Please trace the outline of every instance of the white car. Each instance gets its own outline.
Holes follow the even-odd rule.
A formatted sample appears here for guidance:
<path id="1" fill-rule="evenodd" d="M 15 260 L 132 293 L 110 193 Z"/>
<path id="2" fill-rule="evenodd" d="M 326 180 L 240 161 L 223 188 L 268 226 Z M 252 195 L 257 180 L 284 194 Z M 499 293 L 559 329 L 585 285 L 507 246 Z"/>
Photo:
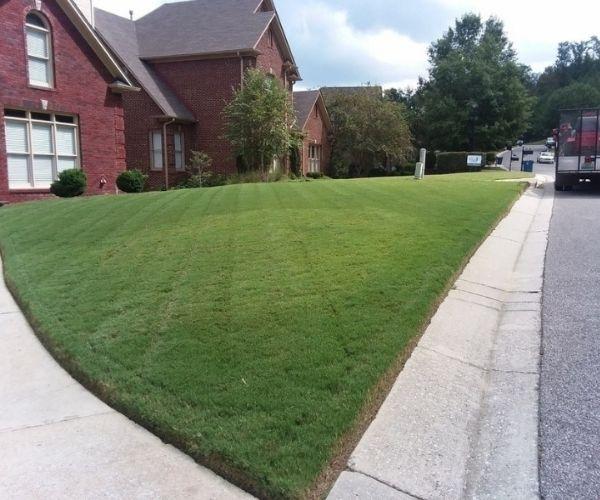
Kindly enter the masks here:
<path id="1" fill-rule="evenodd" d="M 549 163 L 554 164 L 555 162 L 555 157 L 554 153 L 550 152 L 543 152 L 539 155 L 538 159 L 538 163 Z"/>

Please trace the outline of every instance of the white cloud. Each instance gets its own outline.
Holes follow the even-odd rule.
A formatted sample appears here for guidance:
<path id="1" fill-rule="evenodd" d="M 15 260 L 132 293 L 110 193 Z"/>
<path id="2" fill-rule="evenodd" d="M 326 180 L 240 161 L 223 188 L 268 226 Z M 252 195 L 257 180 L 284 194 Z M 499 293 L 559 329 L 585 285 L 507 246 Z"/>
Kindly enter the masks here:
<path id="1" fill-rule="evenodd" d="M 349 21 L 347 11 L 334 9 L 321 1 L 311 1 L 296 5 L 288 10 L 285 21 L 288 34 L 292 40 L 293 49 L 299 57 L 300 69 L 307 68 L 310 81 L 317 85 L 328 84 L 353 85 L 369 82 L 390 86 L 392 82 L 401 81 L 405 84 L 415 84 L 419 75 L 425 75 L 427 66 L 427 45 L 416 41 L 397 31 L 387 28 L 368 30 L 356 29 Z M 322 74 L 323 81 L 318 80 L 318 75 L 313 74 L 312 65 L 315 60 L 319 60 L 318 67 Z M 324 75 L 325 68 L 329 68 L 328 73 Z M 314 60 L 307 60 L 309 56 Z"/>

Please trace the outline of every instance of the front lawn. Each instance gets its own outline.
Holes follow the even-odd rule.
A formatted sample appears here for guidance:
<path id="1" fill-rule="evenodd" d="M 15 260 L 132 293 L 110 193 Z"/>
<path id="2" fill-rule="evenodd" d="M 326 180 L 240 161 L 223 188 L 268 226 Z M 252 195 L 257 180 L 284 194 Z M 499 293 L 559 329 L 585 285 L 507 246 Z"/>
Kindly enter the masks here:
<path id="1" fill-rule="evenodd" d="M 355 423 L 373 389 L 418 334 L 455 273 L 523 189 L 521 184 L 492 182 L 509 174 L 493 172 L 430 177 L 422 182 L 401 178 L 236 185 L 209 189 L 37 202 L 0 208 L 0 246 L 4 254 L 7 279 L 46 344 L 71 372 L 120 410 L 237 483 L 264 497 L 299 497 L 307 494 Z"/>

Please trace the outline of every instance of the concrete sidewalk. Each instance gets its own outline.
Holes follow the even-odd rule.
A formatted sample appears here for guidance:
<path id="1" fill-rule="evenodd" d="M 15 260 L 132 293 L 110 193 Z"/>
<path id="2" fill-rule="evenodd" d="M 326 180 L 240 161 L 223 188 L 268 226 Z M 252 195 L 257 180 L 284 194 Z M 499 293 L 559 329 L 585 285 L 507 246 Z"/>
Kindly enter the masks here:
<path id="1" fill-rule="evenodd" d="M 104 404 L 71 378 L 51 357 L 41 345 L 6 288 L 0 271 L 0 499 L 24 499 L 163 498 L 239 499 L 251 497 L 201 466 L 176 449 L 163 443 L 156 437 Z"/>
<path id="2" fill-rule="evenodd" d="M 330 494 L 330 499 L 367 499 L 538 498 L 538 405 L 541 326 L 541 296 L 545 253 L 554 194 L 551 186 L 545 189 L 530 188 L 478 250 L 435 315 L 418 346 L 404 368 L 379 412 L 350 458 L 347 469 L 340 477 Z"/>

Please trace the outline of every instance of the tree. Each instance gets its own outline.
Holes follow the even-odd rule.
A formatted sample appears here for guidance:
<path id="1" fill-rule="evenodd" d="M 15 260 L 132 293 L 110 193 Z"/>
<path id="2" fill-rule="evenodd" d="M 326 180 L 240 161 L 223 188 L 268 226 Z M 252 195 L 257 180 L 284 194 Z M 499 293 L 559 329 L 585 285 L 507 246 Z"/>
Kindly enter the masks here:
<path id="1" fill-rule="evenodd" d="M 389 167 L 392 162 L 405 160 L 412 151 L 411 136 L 406 117 L 406 110 L 402 104 L 383 99 L 367 92 L 359 92 L 351 94 L 340 93 L 331 97 L 327 104 L 332 124 L 332 164 L 336 170 L 335 176 L 367 176 L 374 167 Z"/>
<path id="2" fill-rule="evenodd" d="M 538 99 L 535 116 L 530 135 L 536 138 L 546 137 L 558 125 L 559 109 L 586 107 L 600 107 L 600 41 L 596 36 L 586 41 L 574 42 L 563 42 L 559 44 L 555 63 L 549 67 L 539 76 L 535 89 Z"/>
<path id="3" fill-rule="evenodd" d="M 281 158 L 286 157 L 291 148 L 298 147 L 298 134 L 292 130 L 292 118 L 294 114 L 289 94 L 278 80 L 256 69 L 249 69 L 246 73 L 243 86 L 235 92 L 233 99 L 224 109 L 224 115 L 226 122 L 226 137 L 232 144 L 235 154 L 248 169 L 257 170 L 266 173 L 273 164 L 274 158 Z"/>
<path id="4" fill-rule="evenodd" d="M 533 101 L 526 87 L 532 83 L 529 69 L 517 62 L 515 52 L 505 34 L 502 22 L 492 17 L 484 23 L 478 15 L 468 14 L 456 21 L 454 28 L 450 28 L 441 39 L 433 43 L 429 49 L 429 79 L 421 81 L 415 96 L 419 110 L 417 117 L 421 120 L 422 136 L 417 139 L 431 149 L 450 150 L 487 150 L 501 147 L 523 134 L 528 127 Z"/>

